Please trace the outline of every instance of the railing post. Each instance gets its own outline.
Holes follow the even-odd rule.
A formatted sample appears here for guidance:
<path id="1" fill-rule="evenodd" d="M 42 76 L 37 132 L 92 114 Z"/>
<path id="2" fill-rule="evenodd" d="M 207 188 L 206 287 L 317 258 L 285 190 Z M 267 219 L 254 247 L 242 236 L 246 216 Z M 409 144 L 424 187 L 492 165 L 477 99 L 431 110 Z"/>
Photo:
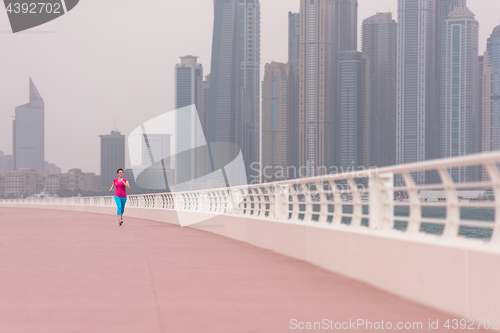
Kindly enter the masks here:
<path id="1" fill-rule="evenodd" d="M 350 188 L 350 191 L 352 196 L 353 216 L 351 220 L 351 226 L 355 226 L 356 227 L 361 226 L 362 218 L 362 204 L 360 195 L 357 190 L 357 185 L 353 178 L 348 178 L 347 182 Z"/>
<path id="2" fill-rule="evenodd" d="M 394 187 L 394 174 L 392 173 L 380 175 L 376 174 L 370 176 L 369 181 L 369 229 L 393 229 L 394 225 L 394 191 L 388 189 Z"/>
<path id="3" fill-rule="evenodd" d="M 500 244 L 500 173 L 497 166 L 495 162 L 490 162 L 486 164 L 486 168 L 491 182 L 494 193 L 495 203 L 495 222 L 492 235 L 491 242 L 493 244 Z"/>
<path id="4" fill-rule="evenodd" d="M 457 237 L 459 232 L 460 212 L 460 206 L 458 198 L 456 191 L 455 185 L 449 173 L 446 168 L 439 168 L 438 171 L 445 191 L 446 197 L 446 222 L 445 227 L 443 232 L 443 236 L 447 238 L 453 238 Z"/>
<path id="5" fill-rule="evenodd" d="M 407 228 L 407 233 L 419 233 L 421 226 L 421 218 L 422 214 L 421 203 L 420 199 L 418 195 L 418 190 L 412 176 L 411 176 L 409 172 L 404 172 L 403 176 L 408 193 L 410 205 L 409 208 L 410 209 L 409 216 L 409 220 Z"/>
<path id="6" fill-rule="evenodd" d="M 332 181 L 332 187 L 334 198 L 334 208 L 333 219 L 332 223 L 335 225 L 341 225 L 342 223 L 343 211 L 343 205 L 341 193 L 337 184 L 333 179 Z"/>
<path id="7" fill-rule="evenodd" d="M 274 188 L 274 196 L 275 200 L 274 207 L 274 215 L 276 219 L 280 219 L 281 220 L 289 218 L 287 217 L 289 216 L 285 216 L 286 211 L 283 209 L 285 203 L 288 204 L 288 195 L 289 189 L 288 185 L 275 185 Z"/>

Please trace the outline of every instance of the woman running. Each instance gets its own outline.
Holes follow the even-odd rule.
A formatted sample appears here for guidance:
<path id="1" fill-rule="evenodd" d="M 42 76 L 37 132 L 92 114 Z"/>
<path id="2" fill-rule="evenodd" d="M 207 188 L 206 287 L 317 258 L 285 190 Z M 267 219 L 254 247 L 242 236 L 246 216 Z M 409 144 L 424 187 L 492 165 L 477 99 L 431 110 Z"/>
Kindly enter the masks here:
<path id="1" fill-rule="evenodd" d="M 118 178 L 113 179 L 113 184 L 108 192 L 112 192 L 114 186 L 116 188 L 114 197 L 117 205 L 117 213 L 119 225 L 120 227 L 123 223 L 123 218 L 124 208 L 127 200 L 127 196 L 126 189 L 130 189 L 130 185 L 126 178 L 125 180 L 123 177 L 124 170 L 120 168 L 117 171 Z"/>

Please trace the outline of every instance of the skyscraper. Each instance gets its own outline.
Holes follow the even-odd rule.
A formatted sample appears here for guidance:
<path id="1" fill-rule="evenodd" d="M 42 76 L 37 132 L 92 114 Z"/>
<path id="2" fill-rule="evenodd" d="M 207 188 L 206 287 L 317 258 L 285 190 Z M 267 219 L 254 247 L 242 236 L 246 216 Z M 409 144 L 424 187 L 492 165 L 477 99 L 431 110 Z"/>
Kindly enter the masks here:
<path id="1" fill-rule="evenodd" d="M 288 49 L 288 61 L 290 62 L 294 61 L 297 65 L 300 58 L 300 14 L 298 13 L 289 12 L 289 27 L 288 34 L 289 32 L 288 41 L 289 44 Z"/>
<path id="2" fill-rule="evenodd" d="M 203 106 L 201 112 L 201 121 L 203 130 L 206 136 L 207 136 L 208 132 L 208 119 L 210 100 L 210 74 L 209 74 L 205 76 L 205 80 L 203 82 Z"/>
<path id="3" fill-rule="evenodd" d="M 332 167 L 339 163 L 340 154 L 339 135 L 340 128 L 338 111 L 338 62 L 340 53 L 344 51 L 355 51 L 357 37 L 357 0 L 301 0 L 300 7 L 300 61 L 297 67 L 299 87 L 299 137 L 299 164 L 302 170 L 308 170 L 303 176 L 311 176 L 324 173 Z"/>
<path id="4" fill-rule="evenodd" d="M 294 77 L 291 64 L 286 64 L 273 62 L 265 65 L 265 75 L 262 84 L 262 129 L 261 152 L 261 182 L 283 180 L 297 177 L 297 171 L 295 163 L 296 155 L 295 139 L 296 135 L 296 103 L 294 97 L 295 92 Z"/>
<path id="5" fill-rule="evenodd" d="M 260 140 L 260 4 L 259 0 L 239 0 L 239 11 L 241 71 L 240 75 L 242 92 L 241 99 L 242 121 L 241 146 L 249 180 L 259 176 L 249 167 L 254 163 L 259 163 L 260 147 L 259 148 Z M 252 168 L 255 170 L 259 168 Z"/>
<path id="6" fill-rule="evenodd" d="M 212 58 L 210 80 L 210 103 L 208 117 L 208 142 L 222 141 L 232 143 L 241 146 L 242 117 L 241 112 L 241 65 L 242 61 L 241 50 L 241 42 L 239 12 L 239 0 L 214 0 L 214 22 L 212 52 Z"/>
<path id="7" fill-rule="evenodd" d="M 357 50 L 357 26 L 358 4 L 357 0 L 335 0 L 335 16 L 334 27 L 336 50 L 338 55 L 344 51 L 353 51 Z"/>
<path id="8" fill-rule="evenodd" d="M 102 188 L 111 187 L 113 179 L 116 178 L 117 168 L 125 168 L 125 136 L 117 131 L 113 131 L 108 135 L 100 135 L 101 143 L 101 165 L 100 169 L 101 175 L 101 184 Z"/>
<path id="9" fill-rule="evenodd" d="M 201 64 L 197 64 L 197 57 L 193 56 L 181 57 L 181 64 L 176 64 L 176 154 L 182 152 L 191 151 L 191 154 L 185 153 L 176 157 L 176 184 L 187 182 L 193 179 L 200 161 L 194 156 L 195 152 L 194 148 L 198 147 L 199 143 L 206 144 L 205 135 L 202 131 L 201 122 L 202 109 L 204 105 L 203 100 L 204 96 L 203 92 L 203 68 Z M 195 104 L 198 115 L 189 108 L 185 108 Z"/>
<path id="10" fill-rule="evenodd" d="M 482 114 L 483 125 L 482 130 L 483 134 L 482 147 L 483 151 L 495 151 L 500 150 L 500 25 L 493 30 L 487 44 L 487 49 L 484 55 L 483 80 L 482 106 L 483 116 Z M 487 181 L 488 177 L 487 172 L 483 170 L 483 179 Z"/>
<path id="11" fill-rule="evenodd" d="M 436 90 L 437 86 L 436 76 L 437 66 L 436 35 L 436 0 L 398 0 L 398 42 L 397 65 L 397 163 L 399 164 L 423 161 L 429 159 L 433 159 L 439 157 L 439 116 Z M 418 172 L 413 175 L 417 183 L 424 183 L 427 175 L 423 172 Z"/>
<path id="12" fill-rule="evenodd" d="M 300 133 L 299 128 L 299 118 L 300 92 L 300 66 L 301 62 L 300 55 L 300 34 L 301 30 L 300 19 L 300 14 L 289 12 L 289 35 L 288 39 L 289 43 L 288 50 L 288 62 L 290 75 L 293 75 L 293 80 L 289 80 L 290 84 L 288 96 L 290 103 L 293 103 L 290 113 L 290 119 L 289 130 L 290 132 L 288 156 L 289 160 L 289 166 L 298 170 L 300 164 L 299 161 L 299 137 Z M 298 172 L 296 172 L 292 175 L 288 174 L 288 179 L 298 177 Z"/>
<path id="13" fill-rule="evenodd" d="M 15 119 L 13 122 L 13 144 L 14 166 L 15 170 L 22 168 L 30 168 L 36 171 L 44 171 L 45 162 L 44 155 L 44 101 L 30 77 L 29 83 L 30 95 L 29 103 L 16 107 L 15 112 Z"/>
<path id="14" fill-rule="evenodd" d="M 396 64 L 397 52 L 397 26 L 396 21 L 392 19 L 392 13 L 379 13 L 364 20 L 362 27 L 362 52 L 369 58 L 370 82 L 370 137 L 369 141 L 370 149 L 370 166 L 382 167 L 396 164 L 396 86 L 397 68 Z"/>
<path id="15" fill-rule="evenodd" d="M 444 25 L 442 43 L 443 57 L 441 61 L 441 119 L 442 137 L 441 141 L 442 157 L 451 157 L 467 155 L 471 152 L 473 143 L 472 138 L 472 124 L 477 113 L 477 101 L 478 42 L 479 24 L 474 18 L 474 14 L 466 7 L 456 7 L 448 16 Z M 455 182 L 466 182 L 470 180 L 469 167 L 453 168 L 450 171 L 452 178 Z"/>
<path id="16" fill-rule="evenodd" d="M 171 155 L 171 134 L 151 134 L 147 133 L 147 142 L 146 139 L 141 140 L 142 142 L 142 161 L 141 165 L 150 165 L 160 161 L 165 158 Z M 166 167 L 170 168 L 170 164 Z"/>
<path id="17" fill-rule="evenodd" d="M 341 53 L 339 61 L 339 107 L 340 137 L 340 165 L 343 170 L 355 170 L 360 166 L 370 167 L 369 154 L 369 147 L 370 129 L 369 125 L 370 113 L 370 77 L 369 62 L 367 56 L 360 52 L 354 51 L 345 51 Z"/>
<path id="18" fill-rule="evenodd" d="M 335 40 L 334 19 L 336 0 L 301 0 L 300 7 L 301 32 L 300 37 L 300 64 L 298 69 L 300 82 L 299 99 L 299 165 L 301 170 L 301 176 L 313 176 L 324 172 L 324 167 L 328 168 L 334 165 L 335 148 L 333 149 L 335 141 L 334 116 L 335 107 L 334 102 L 335 76 L 335 69 L 338 59 L 334 50 Z"/>

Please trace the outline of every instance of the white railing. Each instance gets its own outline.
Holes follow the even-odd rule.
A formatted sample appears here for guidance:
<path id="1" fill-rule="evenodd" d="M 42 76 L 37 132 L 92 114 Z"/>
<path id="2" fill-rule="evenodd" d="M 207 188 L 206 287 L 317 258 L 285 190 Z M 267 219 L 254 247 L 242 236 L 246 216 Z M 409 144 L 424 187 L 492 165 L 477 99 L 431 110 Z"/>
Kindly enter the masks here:
<path id="1" fill-rule="evenodd" d="M 500 242 L 500 173 L 497 166 L 500 162 L 500 152 L 495 152 L 405 165 L 272 183 L 230 188 L 176 193 L 133 195 L 129 196 L 127 207 L 225 214 L 321 225 L 326 227 L 344 224 L 353 228 L 366 226 L 371 229 L 391 230 L 396 228 L 404 232 L 412 234 L 421 232 L 425 225 L 435 225 L 442 229 L 442 238 L 455 238 L 464 233 L 463 228 L 472 228 L 482 231 L 484 241 L 499 246 Z M 94 197 L 74 198 L 0 200 L 0 204 L 82 205 L 89 206 L 114 206 L 114 197 Z M 490 176 L 488 181 L 462 183 L 454 183 L 449 172 L 450 168 L 479 166 Z M 494 200 L 470 201 L 458 197 L 457 190 L 469 190 L 475 189 L 492 191 Z M 436 178 L 441 183 L 431 184 L 416 184 L 412 175 L 418 171 L 435 172 Z M 422 190 L 440 190 L 445 192 L 445 201 L 425 202 L 420 199 L 419 194 Z M 475 216 L 471 219 L 464 218 L 467 212 Z M 399 180 L 399 185 L 393 186 L 395 177 Z M 481 215 L 490 215 L 490 218 L 482 218 Z"/>

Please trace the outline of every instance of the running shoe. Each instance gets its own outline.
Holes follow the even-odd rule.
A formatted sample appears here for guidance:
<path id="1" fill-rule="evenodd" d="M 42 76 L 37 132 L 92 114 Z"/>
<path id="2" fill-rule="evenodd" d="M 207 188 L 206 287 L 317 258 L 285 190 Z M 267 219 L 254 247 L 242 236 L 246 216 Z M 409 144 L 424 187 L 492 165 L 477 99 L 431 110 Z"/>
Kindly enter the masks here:
<path id="1" fill-rule="evenodd" d="M 119 222 L 119 226 L 121 226 L 123 224 L 123 220 L 122 218 Z"/>

